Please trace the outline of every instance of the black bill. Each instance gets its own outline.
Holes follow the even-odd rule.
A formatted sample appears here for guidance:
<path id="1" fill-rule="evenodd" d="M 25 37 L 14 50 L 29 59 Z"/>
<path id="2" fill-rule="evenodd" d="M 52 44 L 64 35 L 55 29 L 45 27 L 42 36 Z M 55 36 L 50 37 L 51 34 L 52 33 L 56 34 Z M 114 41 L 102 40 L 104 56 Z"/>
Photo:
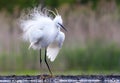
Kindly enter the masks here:
<path id="1" fill-rule="evenodd" d="M 62 24 L 58 23 L 66 32 L 67 30 Z"/>

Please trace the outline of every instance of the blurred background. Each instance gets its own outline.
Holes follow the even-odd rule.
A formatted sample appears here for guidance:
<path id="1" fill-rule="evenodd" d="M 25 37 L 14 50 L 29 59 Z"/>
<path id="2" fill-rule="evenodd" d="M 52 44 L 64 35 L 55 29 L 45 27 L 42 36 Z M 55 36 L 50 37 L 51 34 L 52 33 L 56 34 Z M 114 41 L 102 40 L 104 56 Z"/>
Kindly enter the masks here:
<path id="1" fill-rule="evenodd" d="M 66 36 L 66 38 L 63 46 L 58 56 L 54 62 L 47 61 L 49 62 L 52 71 L 56 74 L 97 74 L 115 74 L 115 73 L 119 74 L 120 72 L 120 0 L 0 0 L 0 74 L 37 74 L 45 72 L 45 73 L 49 73 L 47 68 L 44 62 L 41 64 L 43 64 L 43 68 L 41 69 L 39 65 L 39 52 L 32 49 L 28 50 L 29 44 L 29 43 L 23 41 L 21 37 L 22 33 L 20 29 L 18 20 L 23 10 L 28 8 L 32 8 L 39 5 L 40 4 L 47 7 L 52 9 L 57 8 L 64 21 L 64 25 L 68 30 L 68 32 L 65 32 Z M 44 54 L 43 57 L 44 59 Z"/>

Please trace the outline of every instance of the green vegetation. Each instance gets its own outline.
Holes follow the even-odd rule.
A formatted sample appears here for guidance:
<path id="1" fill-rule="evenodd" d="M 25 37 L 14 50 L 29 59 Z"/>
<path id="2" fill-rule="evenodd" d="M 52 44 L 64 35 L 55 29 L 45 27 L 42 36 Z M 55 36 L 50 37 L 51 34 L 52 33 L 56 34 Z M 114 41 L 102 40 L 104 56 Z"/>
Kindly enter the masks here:
<path id="1" fill-rule="evenodd" d="M 120 72 L 118 71 L 100 71 L 102 70 L 98 71 L 94 71 L 90 70 L 91 71 L 79 70 L 69 70 L 65 71 L 58 71 L 60 72 L 56 71 L 53 71 L 53 74 L 56 75 L 95 75 L 102 74 L 100 75 L 113 74 L 117 74 L 115 75 L 120 74 Z M 38 71 L 34 70 L 25 70 L 23 71 L 11 71 L 13 72 L 9 71 L 6 71 L 0 72 L 0 75 L 36 75 L 45 74 L 49 74 L 49 72 L 48 71 L 44 72 L 46 71 L 36 70 Z"/>
<path id="2" fill-rule="evenodd" d="M 115 72 L 119 72 L 120 68 L 120 47 L 114 44 L 109 44 L 105 45 L 101 43 L 95 42 L 97 43 L 89 44 L 85 47 L 79 47 L 67 48 L 63 47 L 63 48 L 58 56 L 55 61 L 56 62 L 50 63 L 49 63 L 52 69 L 52 70 L 56 70 L 53 72 L 57 72 L 56 74 L 60 74 L 58 73 L 61 71 L 68 71 L 68 75 L 69 73 L 69 71 L 73 71 L 73 73 L 78 74 L 72 70 L 74 70 L 78 71 L 80 74 L 81 70 L 83 72 L 93 72 L 97 71 L 109 72 L 113 71 Z M 29 72 L 27 72 L 26 71 L 34 71 L 38 72 L 40 70 L 39 63 L 39 59 L 38 52 L 33 50 L 28 50 L 27 46 L 25 43 L 21 45 L 21 53 L 17 54 L 18 53 L 12 53 L 9 55 L 5 54 L 1 54 L 0 57 L 0 71 L 3 72 L 1 71 L 6 72 L 4 71 L 15 72 L 25 70 L 26 74 L 27 73 L 29 74 Z M 47 70 L 46 66 L 43 66 L 43 69 L 41 69 L 43 72 L 47 71 Z M 45 65 L 44 61 L 43 64 Z M 45 70 L 45 71 L 42 70 L 46 69 Z M 101 72 L 97 72 L 99 73 Z"/>
<path id="3" fill-rule="evenodd" d="M 101 9 L 100 1 L 106 1 L 104 2 L 107 8 L 104 10 L 106 11 L 108 7 L 105 3 L 111 1 L 115 1 L 114 0 L 45 0 L 44 4 L 47 6 L 53 7 L 53 9 L 60 6 L 64 4 L 69 4 L 70 6 L 68 7 L 73 7 L 70 5 L 75 5 L 76 8 L 78 4 L 79 5 L 80 9 L 75 8 L 71 9 L 72 8 L 69 8 L 63 11 L 64 13 L 62 14 L 66 14 L 65 20 L 63 20 L 67 23 L 65 24 L 69 29 L 74 30 L 76 29 L 77 36 L 82 35 L 83 35 L 83 39 L 86 38 L 87 44 L 86 43 L 84 47 L 81 47 L 81 43 L 77 42 L 77 46 L 72 45 L 71 44 L 68 39 L 67 42 L 72 46 L 64 46 L 61 50 L 58 56 L 54 62 L 52 63 L 48 60 L 49 63 L 52 69 L 55 73 L 56 74 L 78 74 L 105 73 L 120 73 L 120 48 L 119 43 L 110 43 L 115 40 L 111 40 L 114 39 L 119 40 L 119 15 L 120 14 L 116 12 L 120 10 L 116 8 L 118 7 L 119 8 L 120 4 L 120 0 L 115 0 L 116 5 L 115 3 L 115 8 L 114 6 L 114 2 L 113 3 L 113 5 L 110 10 L 111 12 L 106 13 L 106 15 L 104 15 L 104 11 L 98 9 L 97 11 L 93 12 L 92 13 L 90 8 L 89 10 L 89 6 L 87 6 L 88 10 L 83 11 L 84 7 L 82 10 L 82 5 L 89 5 L 89 3 L 93 10 L 97 9 L 98 4 Z M 47 66 L 46 68 L 44 61 L 43 64 L 43 69 L 40 69 L 39 64 L 39 55 L 38 51 L 31 50 L 33 49 L 28 50 L 28 44 L 24 43 L 20 43 L 20 47 L 17 53 L 13 46 L 18 44 L 16 42 L 11 44 L 14 44 L 9 46 L 12 48 L 9 48 L 11 52 L 7 53 L 6 51 L 8 51 L 6 49 L 0 53 L 0 74 L 14 74 L 12 73 L 19 74 L 38 74 L 38 72 L 42 73 L 47 71 L 48 73 Z M 16 11 L 18 12 L 19 15 L 21 10 L 29 7 L 33 7 L 39 5 L 40 1 L 41 0 L 9 0 L 11 1 L 5 0 L 1 0 L 0 3 L 0 10 L 6 10 L 14 16 L 16 14 L 12 14 Z M 108 36 L 108 41 L 110 42 L 102 42 L 106 39 L 107 41 L 107 37 L 100 38 L 102 39 L 98 41 L 94 39 L 90 38 L 90 35 L 94 32 L 95 34 L 95 38 L 99 38 L 97 37 L 102 34 L 102 36 Z M 71 37 L 71 35 L 69 36 L 70 38 L 74 37 L 78 38 L 73 31 L 73 36 Z M 17 26 L 12 26 L 7 28 L 13 29 L 11 28 L 15 29 L 16 27 Z M 5 36 L 6 40 L 4 41 L 9 41 L 10 38 Z M 114 11 L 112 10 L 116 10 L 114 15 L 110 14 Z M 115 36 L 117 36 L 111 39 L 110 35 Z M 2 28 L 6 28 L 6 26 L 4 27 L 1 23 Z M 73 10 L 78 11 L 73 13 Z M 89 38 L 94 41 L 89 41 Z M 83 32 L 84 33 L 80 34 L 79 33 L 83 31 Z M 118 20 L 114 20 L 116 17 Z M 10 19 L 10 24 L 12 25 L 11 21 Z M 9 32 L 13 35 L 14 33 Z M 80 27 L 82 29 L 77 29 Z M 89 15 L 88 11 L 89 12 L 91 13 Z M 105 8 L 103 5 L 103 9 Z M 83 16 L 82 14 L 81 12 L 83 12 Z M 10 18 L 14 19 L 13 17 Z M 71 28 L 68 27 L 72 26 L 71 27 Z M 44 58 L 44 56 L 41 57 Z M 63 9 L 65 8 L 64 6 Z M 101 11 L 102 13 L 99 12 Z M 73 14 L 70 13 L 72 12 Z M 80 19 L 82 20 L 77 20 Z M 110 27 L 112 26 L 113 28 Z"/>
<path id="4" fill-rule="evenodd" d="M 39 4 L 39 0 L 10 0 L 12 1 L 6 0 L 0 0 L 0 10 L 6 9 L 7 11 L 11 13 L 14 12 L 15 8 L 18 7 L 21 9 L 29 7 L 32 7 Z"/>
<path id="5" fill-rule="evenodd" d="M 117 47 L 119 46 L 113 44 L 109 45 L 105 45 L 100 43 L 96 43 L 94 44 L 86 46 L 88 47 L 82 48 L 78 48 L 80 47 L 73 49 L 65 50 L 64 53 L 65 56 L 66 54 L 66 59 L 68 62 L 68 69 L 71 69 L 71 67 L 74 71 L 74 69 L 87 70 L 109 70 L 107 71 L 116 70 L 116 71 L 120 70 L 120 47 Z"/>
<path id="6" fill-rule="evenodd" d="M 66 4 L 75 5 L 75 4 L 86 5 L 90 3 L 91 4 L 92 4 L 91 8 L 92 6 L 92 9 L 96 9 L 98 5 L 98 3 L 102 1 L 103 0 L 11 0 L 9 3 L 9 0 L 0 0 L 0 10 L 6 9 L 9 13 L 13 13 L 14 12 L 16 7 L 20 10 L 24 9 L 25 8 L 32 7 L 36 6 L 40 4 L 45 4 L 43 5 L 49 6 L 55 8 L 61 6 L 62 4 Z M 120 1 L 119 0 L 115 0 L 116 3 L 119 8 L 120 5 Z M 114 0 L 104 0 L 104 2 L 109 2 Z"/>

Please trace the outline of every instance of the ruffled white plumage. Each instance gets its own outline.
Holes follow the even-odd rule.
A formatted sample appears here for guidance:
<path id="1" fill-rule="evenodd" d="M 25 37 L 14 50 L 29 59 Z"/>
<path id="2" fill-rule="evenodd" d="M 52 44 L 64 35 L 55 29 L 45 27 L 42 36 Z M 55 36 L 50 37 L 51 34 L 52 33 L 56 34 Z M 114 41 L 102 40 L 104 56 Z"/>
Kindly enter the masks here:
<path id="1" fill-rule="evenodd" d="M 64 41 L 65 36 L 64 33 L 61 32 L 60 29 L 57 28 L 55 24 L 56 23 L 55 19 L 52 18 L 47 10 L 42 10 L 44 11 L 38 10 L 40 8 L 34 8 L 33 10 L 29 11 L 27 15 L 23 16 L 22 15 L 22 19 L 20 19 L 20 24 L 21 28 L 23 31 L 23 39 L 30 42 L 30 44 L 29 48 L 33 47 L 31 48 L 36 49 L 47 48 L 47 54 L 48 58 L 52 61 L 54 61 L 59 52 L 60 48 L 61 48 Z M 61 22 L 62 24 L 62 20 L 60 20 Z M 59 17 L 61 18 L 60 15 Z"/>
<path id="2" fill-rule="evenodd" d="M 28 39 L 31 28 L 38 29 L 42 30 L 44 27 L 43 28 L 44 24 L 48 23 L 48 21 L 52 21 L 52 17 L 50 17 L 48 12 L 46 12 L 48 11 L 44 9 L 43 11 L 42 11 L 37 8 L 32 9 L 34 10 L 28 10 L 28 13 L 24 15 L 24 13 L 21 17 L 20 22 L 21 29 L 23 30 L 23 36 L 24 40 L 28 40 L 29 38 Z"/>

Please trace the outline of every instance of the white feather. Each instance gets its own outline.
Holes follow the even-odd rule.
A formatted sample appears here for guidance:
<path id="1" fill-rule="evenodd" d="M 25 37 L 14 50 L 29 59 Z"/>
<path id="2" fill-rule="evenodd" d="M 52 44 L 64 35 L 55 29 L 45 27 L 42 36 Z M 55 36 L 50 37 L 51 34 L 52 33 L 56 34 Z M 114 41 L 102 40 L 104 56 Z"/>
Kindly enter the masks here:
<path id="1" fill-rule="evenodd" d="M 50 44 L 47 49 L 47 54 L 48 58 L 52 61 L 54 61 L 59 52 L 59 51 L 61 48 L 63 44 L 65 37 L 64 33 L 63 32 L 59 32 L 58 36 L 56 38 L 53 43 Z"/>
<path id="2" fill-rule="evenodd" d="M 23 39 L 30 42 L 32 44 L 28 47 L 30 48 L 31 47 L 34 49 L 41 49 L 43 47 L 47 47 L 49 43 L 50 43 L 54 40 L 56 35 L 57 35 L 57 30 L 54 34 L 53 32 L 58 29 L 54 27 L 56 27 L 54 21 L 53 23 L 52 17 L 49 17 L 48 13 L 42 13 L 46 11 L 47 10 L 41 11 L 36 9 L 36 8 L 34 9 L 33 10 L 31 14 L 31 12 L 26 15 L 27 17 L 27 19 L 20 19 L 20 22 L 21 28 L 23 31 Z M 36 43 L 39 39 L 43 38 L 43 41 L 42 41 L 36 45 Z M 53 39 L 52 37 L 53 34 Z M 47 41 L 48 40 L 50 41 Z M 44 42 L 45 41 L 47 42 Z"/>
<path id="3" fill-rule="evenodd" d="M 47 48 L 47 54 L 48 58 L 52 61 L 54 61 L 63 43 L 65 37 L 64 33 L 60 31 L 61 26 L 59 24 L 63 25 L 62 24 L 62 19 L 60 15 L 55 15 L 57 16 L 53 19 L 49 12 L 45 8 L 42 12 L 40 9 L 42 8 L 37 7 L 39 8 L 35 8 L 29 11 L 27 15 L 22 16 L 22 18 L 20 20 L 20 24 L 21 28 L 23 31 L 23 39 L 29 42 L 30 42 L 30 44 L 29 48 L 38 49 L 38 50 L 43 48 Z"/>

